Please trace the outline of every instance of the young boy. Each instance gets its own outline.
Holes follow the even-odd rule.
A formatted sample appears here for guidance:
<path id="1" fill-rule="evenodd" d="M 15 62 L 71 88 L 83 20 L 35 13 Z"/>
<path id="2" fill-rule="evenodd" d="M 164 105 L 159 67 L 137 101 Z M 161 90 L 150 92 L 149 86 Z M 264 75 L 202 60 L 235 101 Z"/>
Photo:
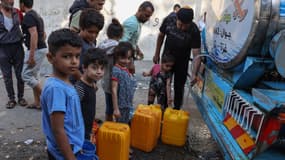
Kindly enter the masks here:
<path id="1" fill-rule="evenodd" d="M 79 81 L 75 82 L 75 87 L 79 95 L 81 104 L 82 115 L 84 120 L 85 132 L 85 139 L 90 139 L 90 133 L 91 135 L 93 121 L 95 117 L 96 109 L 96 91 L 97 89 L 95 81 L 99 80 L 103 77 L 104 73 L 104 69 L 107 63 L 107 60 L 105 56 L 105 51 L 102 50 L 98 48 L 92 48 L 94 49 L 89 49 L 82 57 L 82 64 L 83 74 Z"/>
<path id="2" fill-rule="evenodd" d="M 84 124 L 81 110 L 79 97 L 75 89 L 71 84 L 68 77 L 77 70 L 79 65 L 79 60 L 82 44 L 81 38 L 75 33 L 67 29 L 60 29 L 51 33 L 48 39 L 48 46 L 49 52 L 47 55 L 48 61 L 53 65 L 53 75 L 45 81 L 41 97 L 43 131 L 46 137 L 47 143 L 47 148 L 49 160 L 61 160 L 65 159 L 72 160 L 76 160 L 76 154 L 81 151 L 84 140 Z"/>
<path id="3" fill-rule="evenodd" d="M 80 63 L 79 70 L 73 75 L 72 82 L 76 82 L 75 81 L 80 79 L 82 72 L 82 57 L 86 52 L 89 48 L 95 48 L 96 44 L 96 39 L 99 33 L 102 29 L 104 25 L 104 16 L 94 9 L 89 9 L 91 8 L 87 9 L 84 9 L 81 14 L 80 17 L 79 26 L 80 24 L 80 31 L 79 36 L 83 39 L 82 52 L 81 50 Z"/>
<path id="4" fill-rule="evenodd" d="M 151 78 L 149 86 L 148 100 L 148 104 L 153 104 L 156 96 L 157 96 L 157 103 L 161 105 L 162 109 L 164 109 L 172 104 L 171 91 L 171 81 L 172 75 L 171 71 L 174 64 L 175 60 L 173 56 L 169 54 L 170 55 L 163 55 L 161 62 L 161 64 L 155 64 L 149 72 L 143 72 L 143 76 L 145 77 L 147 76 L 151 76 Z"/>

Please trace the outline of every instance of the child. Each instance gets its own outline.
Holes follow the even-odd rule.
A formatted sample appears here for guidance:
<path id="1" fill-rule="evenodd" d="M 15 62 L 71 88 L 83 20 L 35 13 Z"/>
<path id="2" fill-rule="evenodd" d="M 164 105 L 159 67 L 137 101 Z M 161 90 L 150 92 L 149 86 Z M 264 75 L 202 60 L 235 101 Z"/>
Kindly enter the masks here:
<path id="1" fill-rule="evenodd" d="M 33 89 L 34 101 L 33 103 L 27 106 L 27 108 L 36 109 L 41 109 L 40 102 L 41 86 L 37 77 L 39 71 L 42 63 L 47 53 L 47 46 L 45 40 L 46 38 L 43 19 L 37 12 L 33 10 L 33 0 L 20 0 L 20 5 L 21 11 L 26 13 L 23 19 L 22 24 L 22 29 L 24 37 L 24 43 L 28 50 L 26 51 L 22 73 L 22 79 Z"/>
<path id="2" fill-rule="evenodd" d="M 171 106 L 172 101 L 171 94 L 171 81 L 172 75 L 171 71 L 172 67 L 174 64 L 174 57 L 171 55 L 164 55 L 162 58 L 161 64 L 155 64 L 149 72 L 143 72 L 143 76 L 145 77 L 147 76 L 151 76 L 148 95 L 148 104 L 153 104 L 156 96 L 157 96 L 157 103 L 161 105 L 162 109 L 164 109 L 168 106 Z"/>
<path id="3" fill-rule="evenodd" d="M 121 42 L 115 47 L 114 52 L 114 54 L 115 64 L 112 70 L 112 97 L 114 113 L 117 122 L 119 122 L 128 124 L 130 119 L 130 113 L 133 109 L 133 98 L 135 90 L 136 84 L 136 83 L 132 75 L 129 71 L 127 67 L 131 61 L 134 50 L 132 46 L 129 42 Z"/>
<path id="4" fill-rule="evenodd" d="M 97 89 L 95 81 L 99 80 L 103 77 L 104 73 L 104 68 L 107 63 L 107 60 L 105 56 L 105 52 L 102 50 L 98 48 L 92 48 L 87 51 L 82 57 L 82 64 L 83 74 L 79 81 L 75 82 L 75 87 L 79 95 L 81 104 L 82 115 L 84 120 L 85 132 L 85 139 L 90 139 L 90 133 L 91 135 L 93 121 L 95 117 L 96 109 L 96 91 Z"/>
<path id="5" fill-rule="evenodd" d="M 75 33 L 67 29 L 60 29 L 51 33 L 48 39 L 48 46 L 49 52 L 47 55 L 48 61 L 53 65 L 53 75 L 45 81 L 41 97 L 41 104 L 43 112 L 42 115 L 43 131 L 46 137 L 47 143 L 47 149 L 49 160 L 61 160 L 65 159 L 74 160 L 76 159 L 76 154 L 80 153 L 84 140 L 84 124 L 82 116 L 79 97 L 75 89 L 71 84 L 68 77 L 77 70 L 79 65 L 79 58 L 81 50 L 82 42 L 81 38 Z"/>
<path id="6" fill-rule="evenodd" d="M 80 29 L 79 36 L 83 39 L 82 52 L 81 50 L 80 60 L 80 64 L 79 69 L 71 79 L 73 84 L 74 83 L 76 82 L 76 80 L 80 80 L 80 79 L 82 72 L 82 57 L 86 52 L 89 48 L 95 48 L 96 44 L 96 39 L 99 33 L 102 29 L 104 25 L 104 16 L 94 9 L 89 8 L 83 10 L 80 16 L 79 27 L 80 25 Z"/>
<path id="7" fill-rule="evenodd" d="M 108 121 L 113 121 L 113 107 L 111 89 L 111 74 L 114 63 L 114 56 L 113 51 L 115 47 L 116 46 L 117 46 L 119 42 L 117 42 L 121 39 L 123 32 L 123 28 L 119 21 L 116 19 L 112 19 L 112 23 L 108 26 L 107 31 L 107 33 L 108 39 L 107 39 L 100 43 L 98 47 L 105 50 L 108 58 L 108 64 L 105 70 L 105 72 L 102 83 L 102 86 L 105 93 L 106 109 L 106 115 L 105 120 Z"/>

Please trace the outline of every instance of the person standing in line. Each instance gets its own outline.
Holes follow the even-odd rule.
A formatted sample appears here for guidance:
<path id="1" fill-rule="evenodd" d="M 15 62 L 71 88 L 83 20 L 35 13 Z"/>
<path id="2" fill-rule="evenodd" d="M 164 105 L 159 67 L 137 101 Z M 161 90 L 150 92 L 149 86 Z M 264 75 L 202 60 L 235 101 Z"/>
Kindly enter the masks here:
<path id="1" fill-rule="evenodd" d="M 119 21 L 118 20 L 113 18 L 112 21 L 112 23 L 108 26 L 107 31 L 107 33 L 108 39 L 105 40 L 101 42 L 98 46 L 98 48 L 100 48 L 106 51 L 106 53 L 108 61 L 107 68 L 106 66 L 105 71 L 102 82 L 102 87 L 105 93 L 106 108 L 105 115 L 106 113 L 105 120 L 108 121 L 113 121 L 113 105 L 112 101 L 111 84 L 111 78 L 112 70 L 114 63 L 114 49 L 118 44 L 120 39 L 121 39 L 123 32 L 123 28 Z"/>
<path id="2" fill-rule="evenodd" d="M 123 36 L 120 41 L 126 41 L 132 44 L 135 51 L 134 55 L 131 57 L 133 57 L 132 62 L 131 62 L 129 67 L 128 67 L 131 73 L 134 74 L 135 72 L 135 68 L 133 60 L 138 59 L 143 59 L 144 55 L 138 45 L 138 40 L 141 33 L 141 30 L 142 24 L 148 21 L 152 15 L 154 11 L 154 9 L 153 4 L 149 1 L 144 1 L 139 7 L 135 15 L 132 16 L 126 19 L 123 23 L 124 33 L 123 31 Z"/>
<path id="3" fill-rule="evenodd" d="M 132 74 L 128 71 L 128 66 L 131 61 L 134 50 L 132 46 L 129 42 L 120 42 L 114 49 L 114 55 L 115 63 L 112 70 L 112 98 L 114 114 L 116 121 L 122 123 L 129 124 L 132 114 L 131 116 L 131 111 L 133 111 L 133 99 L 135 91 L 136 83 L 135 79 L 134 79 Z"/>
<path id="4" fill-rule="evenodd" d="M 190 58 L 191 53 L 191 49 L 192 51 L 194 59 L 194 66 L 192 71 L 191 82 L 191 86 L 196 82 L 196 78 L 201 61 L 200 58 L 195 58 L 200 54 L 201 40 L 200 36 L 200 32 L 196 24 L 192 22 L 194 14 L 192 8 L 182 8 L 174 15 L 170 15 L 165 18 L 162 23 L 160 27 L 160 32 L 157 39 L 155 53 L 153 59 L 154 64 L 158 64 L 160 60 L 160 55 L 161 47 L 164 42 L 164 45 L 163 55 L 172 54 L 175 58 L 175 63 L 173 67 L 174 81 L 174 109 L 180 109 L 182 105 L 183 101 L 184 93 L 184 87 L 186 80 L 188 72 L 188 66 Z M 163 40 L 166 36 L 165 42 Z"/>
<path id="5" fill-rule="evenodd" d="M 45 42 L 46 37 L 43 20 L 39 14 L 33 9 L 33 0 L 20 0 L 20 7 L 21 11 L 25 13 L 22 23 L 22 29 L 24 37 L 24 43 L 28 49 L 25 54 L 24 63 L 22 74 L 22 79 L 33 89 L 34 101 L 33 103 L 28 105 L 27 108 L 36 109 L 41 109 L 40 104 L 41 85 L 37 77 L 42 63 L 48 51 L 47 46 Z"/>
<path id="6" fill-rule="evenodd" d="M 79 36 L 83 39 L 83 43 L 80 58 L 80 62 L 79 69 L 73 76 L 72 74 L 71 80 L 73 84 L 78 80 L 80 80 L 81 76 L 82 72 L 83 74 L 82 65 L 82 56 L 86 53 L 88 49 L 97 47 L 96 46 L 96 39 L 99 33 L 102 29 L 104 25 L 104 19 L 103 15 L 94 9 L 90 8 L 88 8 L 83 10 L 80 16 L 80 29 Z"/>
<path id="7" fill-rule="evenodd" d="M 46 81 L 43 87 L 41 96 L 42 116 L 42 124 L 43 132 L 45 136 L 47 145 L 48 160 L 76 160 L 76 156 L 81 153 L 82 148 L 84 141 L 84 122 L 82 116 L 80 101 L 78 94 L 76 90 L 69 80 L 70 75 L 74 73 L 78 69 L 82 43 L 82 39 L 75 33 L 68 29 L 61 29 L 54 31 L 49 35 L 48 42 L 48 48 L 49 52 L 47 55 L 48 61 L 53 65 L 53 74 Z"/>
<path id="8" fill-rule="evenodd" d="M 95 81 L 99 81 L 103 77 L 104 73 L 104 69 L 107 64 L 107 59 L 105 55 L 105 51 L 101 49 L 97 48 L 90 48 L 82 57 L 82 64 L 83 74 L 79 81 L 77 81 L 74 85 L 78 93 L 80 99 L 82 115 L 83 116 L 85 132 L 85 139 L 86 139 L 90 140 L 90 136 L 92 131 L 93 122 L 95 118 L 96 112 L 96 95 L 97 87 Z"/>
<path id="9" fill-rule="evenodd" d="M 20 20 L 18 11 L 14 7 L 14 0 L 1 0 L 0 9 L 0 67 L 2 72 L 6 90 L 8 94 L 9 100 L 6 105 L 6 108 L 10 109 L 15 107 L 17 103 L 16 103 L 12 77 L 12 68 L 14 68 L 17 80 L 18 98 L 18 104 L 22 106 L 26 106 L 28 104 L 24 98 L 24 82 L 22 79 L 21 74 L 23 66 L 24 54 L 24 50 L 22 44 L 22 40 L 23 36 L 20 27 Z"/>
<path id="10" fill-rule="evenodd" d="M 82 12 L 82 10 L 88 8 L 92 8 L 99 12 L 102 10 L 105 3 L 105 0 L 75 0 L 69 10 L 70 15 L 69 24 L 70 29 L 78 33 L 80 32 L 80 16 Z"/>

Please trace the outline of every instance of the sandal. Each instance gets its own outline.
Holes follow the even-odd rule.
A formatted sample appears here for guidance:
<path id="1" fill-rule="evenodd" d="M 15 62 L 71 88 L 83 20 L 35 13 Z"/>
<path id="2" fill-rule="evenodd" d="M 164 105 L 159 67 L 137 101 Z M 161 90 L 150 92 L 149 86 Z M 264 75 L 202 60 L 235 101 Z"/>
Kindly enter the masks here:
<path id="1" fill-rule="evenodd" d="M 29 104 L 26 108 L 30 109 L 34 109 L 41 110 L 41 107 L 34 104 Z"/>
<path id="2" fill-rule="evenodd" d="M 18 101 L 18 104 L 21 106 L 26 106 L 28 104 L 26 100 L 24 98 L 20 98 Z"/>
<path id="3" fill-rule="evenodd" d="M 16 101 L 14 100 L 9 100 L 6 105 L 7 110 L 8 109 L 11 109 L 15 107 L 16 105 Z"/>

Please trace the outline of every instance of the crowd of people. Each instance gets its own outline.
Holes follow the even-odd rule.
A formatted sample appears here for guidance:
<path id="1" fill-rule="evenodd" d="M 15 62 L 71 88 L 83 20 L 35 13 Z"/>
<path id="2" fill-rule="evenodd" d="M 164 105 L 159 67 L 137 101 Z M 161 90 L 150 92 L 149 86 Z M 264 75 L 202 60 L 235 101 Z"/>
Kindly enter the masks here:
<path id="1" fill-rule="evenodd" d="M 20 10 L 14 9 L 14 0 L 1 0 L 0 11 L 0 66 L 9 99 L 6 106 L 9 109 L 15 108 L 16 104 L 42 110 L 42 123 L 43 131 L 47 141 L 47 150 L 49 159 L 76 159 L 81 150 L 85 139 L 90 139 L 92 125 L 96 112 L 96 92 L 98 88 L 98 81 L 102 80 L 102 86 L 105 93 L 106 109 L 105 121 L 114 121 L 129 124 L 132 117 L 134 95 L 136 86 L 136 81 L 134 77 L 135 69 L 135 60 L 142 59 L 144 55 L 138 44 L 142 25 L 149 20 L 155 11 L 153 4 L 149 1 L 145 1 L 140 4 L 136 13 L 128 18 L 121 24 L 118 19 L 114 18 L 107 28 L 107 39 L 97 43 L 97 37 L 104 25 L 104 16 L 100 13 L 106 0 L 77 0 L 71 5 L 70 10 L 69 28 L 64 28 L 53 31 L 47 38 L 45 32 L 43 19 L 33 8 L 33 0 L 20 0 Z M 177 4 L 173 7 L 173 12 L 166 16 L 160 27 L 153 58 L 154 66 L 148 71 L 142 72 L 143 76 L 151 76 L 148 98 L 148 104 L 154 104 L 157 97 L 157 103 L 161 105 L 162 109 L 173 105 L 175 109 L 180 109 L 183 104 L 184 85 L 187 77 L 189 60 L 192 52 L 194 57 L 200 54 L 200 32 L 193 20 L 193 10 L 188 7 L 181 7 Z M 54 70 L 42 87 L 37 76 L 45 56 Z M 24 97 L 24 82 L 33 89 L 34 102 L 28 104 Z M 199 59 L 194 62 L 191 79 L 191 84 L 195 83 L 200 61 Z M 17 81 L 18 92 L 16 101 L 13 87 L 12 74 L 12 68 L 14 68 Z M 174 80 L 174 98 L 171 97 L 171 84 Z M 23 44 L 28 48 L 24 52 Z M 160 50 L 164 42 L 164 49 Z"/>

